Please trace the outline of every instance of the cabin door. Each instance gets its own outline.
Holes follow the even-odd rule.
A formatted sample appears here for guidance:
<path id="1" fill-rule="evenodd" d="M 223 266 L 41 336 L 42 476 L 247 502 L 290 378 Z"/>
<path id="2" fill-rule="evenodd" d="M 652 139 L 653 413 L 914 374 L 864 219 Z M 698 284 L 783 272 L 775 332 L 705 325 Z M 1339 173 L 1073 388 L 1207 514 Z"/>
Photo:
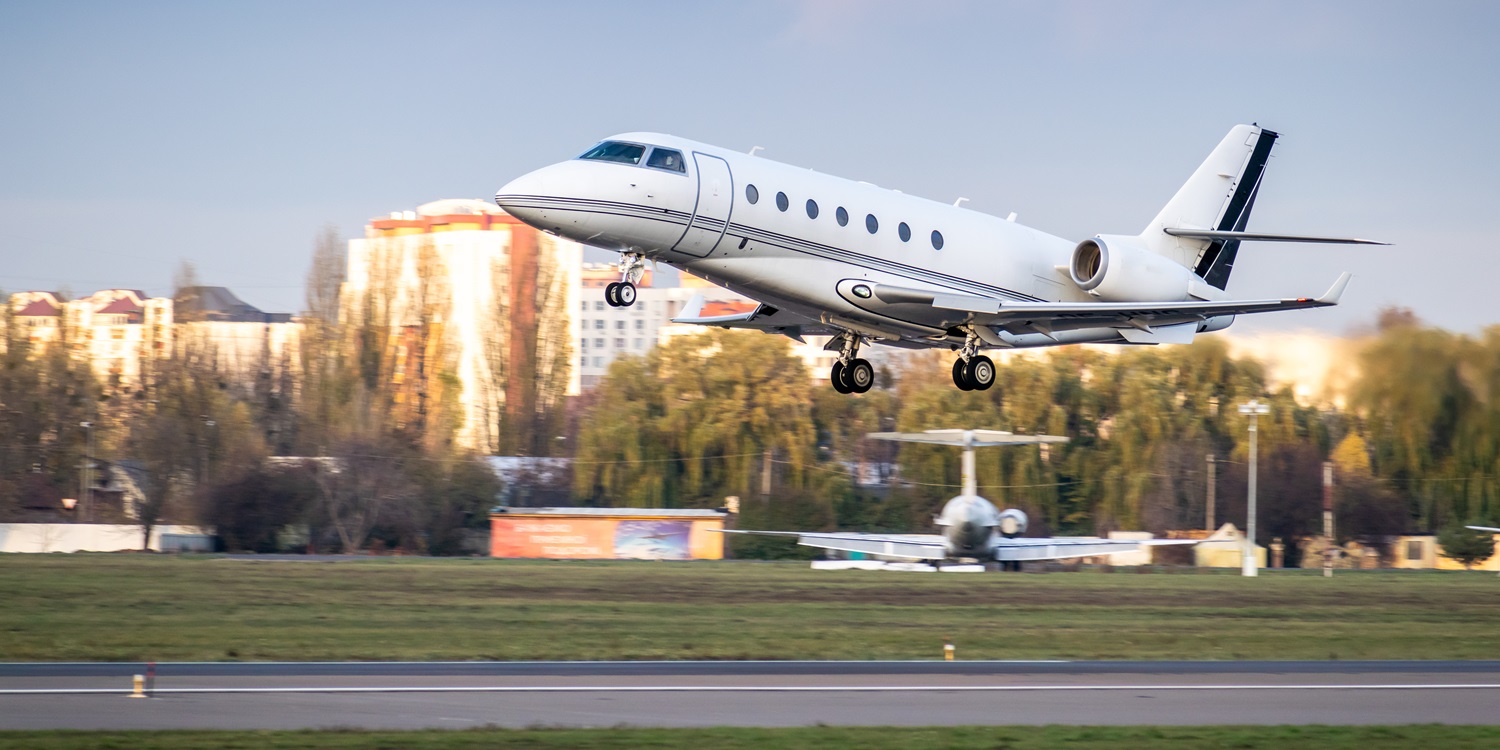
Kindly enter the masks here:
<path id="1" fill-rule="evenodd" d="M 725 234 L 732 211 L 734 188 L 729 166 L 724 159 L 694 151 L 693 155 L 698 181 L 698 190 L 696 206 L 689 227 L 674 247 L 675 251 L 698 257 L 706 257 L 713 251 Z"/>

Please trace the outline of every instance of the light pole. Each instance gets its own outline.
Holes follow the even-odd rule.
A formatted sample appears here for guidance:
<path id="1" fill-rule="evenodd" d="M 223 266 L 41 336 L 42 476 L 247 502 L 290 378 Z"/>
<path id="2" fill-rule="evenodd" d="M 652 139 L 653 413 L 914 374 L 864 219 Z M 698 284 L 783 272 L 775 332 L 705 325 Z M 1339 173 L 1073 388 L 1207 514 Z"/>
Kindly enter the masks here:
<path id="1" fill-rule="evenodd" d="M 84 522 L 92 522 L 92 506 L 90 492 L 93 445 L 93 424 L 89 421 L 83 421 L 79 423 L 86 433 L 85 450 L 80 473 L 80 492 L 78 500 L 83 509 L 82 513 Z"/>
<path id="2" fill-rule="evenodd" d="M 1239 413 L 1249 416 L 1250 445 L 1247 490 L 1247 529 L 1242 554 L 1242 575 L 1246 577 L 1254 577 L 1259 574 L 1255 556 L 1257 481 L 1258 435 L 1258 416 L 1269 414 L 1269 406 L 1254 399 L 1238 408 Z"/>

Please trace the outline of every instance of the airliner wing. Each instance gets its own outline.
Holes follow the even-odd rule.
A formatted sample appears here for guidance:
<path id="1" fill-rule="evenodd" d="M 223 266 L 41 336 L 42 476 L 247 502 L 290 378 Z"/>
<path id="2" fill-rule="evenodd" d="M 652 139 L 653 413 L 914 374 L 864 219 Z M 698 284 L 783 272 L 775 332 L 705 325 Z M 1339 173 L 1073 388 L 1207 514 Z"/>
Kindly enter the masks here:
<path id="1" fill-rule="evenodd" d="M 994 558 L 999 561 L 1035 561 L 1097 556 L 1136 550 L 1141 546 L 1157 546 L 1195 544 L 1199 540 L 1164 540 L 1160 539 L 1142 540 L 1108 539 L 1093 537 L 1060 537 L 1056 538 L 1001 538 L 994 549 Z"/>
<path id="2" fill-rule="evenodd" d="M 1049 333 L 1053 328 L 1118 327 L 1127 340 L 1143 339 L 1139 343 L 1186 343 L 1196 332 L 1196 327 L 1188 324 L 1214 317 L 1333 306 L 1337 305 L 1352 276 L 1346 271 L 1322 297 L 1246 300 L 1199 300 L 1164 302 L 1029 302 L 881 286 L 876 288 L 875 297 L 887 303 L 927 303 L 937 309 L 967 313 L 971 322 L 981 325 Z"/>
<path id="3" fill-rule="evenodd" d="M 798 316 L 794 316 L 767 305 L 762 304 L 749 312 L 715 316 L 701 316 L 706 301 L 701 294 L 691 298 L 678 315 L 672 319 L 673 323 L 756 330 L 783 334 L 800 341 L 803 335 L 832 335 L 839 332 L 834 329 Z"/>
<path id="4" fill-rule="evenodd" d="M 724 529 L 722 533 L 796 537 L 799 545 L 828 549 L 921 560 L 942 560 L 948 557 L 946 541 L 942 536 L 929 534 L 878 534 L 851 532 L 792 532 Z"/>
<path id="5" fill-rule="evenodd" d="M 1496 533 L 1500 533 L 1500 528 L 1479 526 L 1467 526 L 1467 528 L 1474 530 L 1483 531 L 1487 531 Z"/>

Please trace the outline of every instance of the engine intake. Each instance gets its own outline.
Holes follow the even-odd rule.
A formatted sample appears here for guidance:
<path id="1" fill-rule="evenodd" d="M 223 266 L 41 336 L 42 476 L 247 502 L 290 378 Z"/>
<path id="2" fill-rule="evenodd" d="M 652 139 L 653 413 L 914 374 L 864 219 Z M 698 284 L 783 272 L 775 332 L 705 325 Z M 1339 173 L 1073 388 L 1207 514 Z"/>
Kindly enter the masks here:
<path id="1" fill-rule="evenodd" d="M 1016 538 L 1026 531 L 1028 523 L 1028 516 L 1020 509 L 1010 508 L 999 513 L 996 530 L 1005 538 Z"/>
<path id="2" fill-rule="evenodd" d="M 1070 276 L 1076 285 L 1093 296 L 1106 301 L 1179 301 L 1188 299 L 1191 282 L 1195 277 L 1190 270 L 1165 257 L 1139 246 L 1137 238 L 1111 235 L 1099 235 L 1078 244 L 1073 252 L 1069 266 Z"/>

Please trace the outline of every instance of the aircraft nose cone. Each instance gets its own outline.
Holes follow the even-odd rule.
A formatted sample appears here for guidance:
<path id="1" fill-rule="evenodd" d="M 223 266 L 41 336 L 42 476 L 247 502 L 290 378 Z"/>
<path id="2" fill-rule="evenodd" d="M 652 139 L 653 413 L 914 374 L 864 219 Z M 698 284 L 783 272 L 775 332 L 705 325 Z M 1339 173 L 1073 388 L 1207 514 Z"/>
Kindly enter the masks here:
<path id="1" fill-rule="evenodd" d="M 547 181 L 542 169 L 521 176 L 512 180 L 497 191 L 495 198 L 496 204 L 508 213 L 526 223 L 533 224 L 541 219 L 542 211 L 539 201 L 547 197 Z"/>

